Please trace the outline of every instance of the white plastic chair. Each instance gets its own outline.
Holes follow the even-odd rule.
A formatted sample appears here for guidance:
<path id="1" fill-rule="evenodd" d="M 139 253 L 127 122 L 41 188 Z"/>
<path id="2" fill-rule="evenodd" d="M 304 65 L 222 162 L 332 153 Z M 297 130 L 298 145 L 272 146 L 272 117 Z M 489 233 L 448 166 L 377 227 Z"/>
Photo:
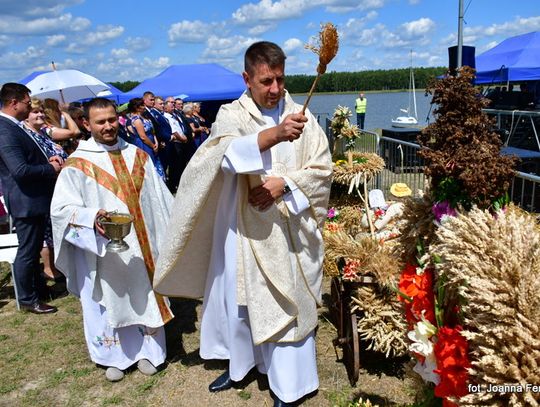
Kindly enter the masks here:
<path id="1" fill-rule="evenodd" d="M 13 264 L 17 253 L 18 245 L 18 241 L 16 233 L 10 233 L 8 234 L 0 234 L 0 262 L 8 262 L 10 265 L 13 283 L 15 294 L 17 309 L 20 310 L 20 306 L 18 296 L 17 286 L 15 280 L 15 274 Z"/>

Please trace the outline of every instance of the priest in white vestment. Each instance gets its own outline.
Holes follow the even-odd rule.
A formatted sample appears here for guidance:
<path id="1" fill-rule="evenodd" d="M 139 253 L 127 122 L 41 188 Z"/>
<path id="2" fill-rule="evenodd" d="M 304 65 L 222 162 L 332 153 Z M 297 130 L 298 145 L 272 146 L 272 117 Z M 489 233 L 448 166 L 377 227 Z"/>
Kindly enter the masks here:
<path id="1" fill-rule="evenodd" d="M 166 359 L 164 324 L 173 317 L 166 298 L 152 291 L 152 280 L 159 247 L 164 244 L 167 223 L 173 198 L 156 171 L 150 158 L 145 152 L 117 137 L 118 121 L 114 105 L 106 99 L 96 98 L 87 104 L 85 125 L 92 134 L 92 138 L 80 142 L 77 149 L 66 162 L 58 178 L 51 206 L 56 267 L 66 276 L 69 291 L 81 299 L 85 338 L 92 361 L 107 368 L 105 377 L 112 382 L 124 378 L 124 370 L 136 363 L 142 374 L 152 375 Z M 116 253 L 105 251 L 108 240 L 104 237 L 100 217 L 111 211 L 133 215 L 132 230 L 124 240 L 130 246 L 127 251 Z"/>
<path id="2" fill-rule="evenodd" d="M 274 406 L 287 406 L 318 388 L 314 331 L 318 323 L 317 308 L 321 303 L 323 244 L 321 230 L 325 218 L 331 181 L 331 158 L 326 137 L 312 113 L 301 114 L 301 106 L 294 103 L 284 88 L 284 53 L 276 44 L 259 41 L 246 50 L 244 79 L 248 89 L 238 100 L 221 108 L 212 127 L 211 137 L 199 148 L 182 176 L 172 211 L 170 226 L 171 236 L 161 251 L 154 280 L 156 291 L 169 296 L 204 297 L 201 330 L 200 354 L 203 359 L 229 359 L 229 369 L 208 386 L 210 391 L 226 390 L 242 379 L 254 367 L 268 376 L 270 388 L 274 394 Z"/>

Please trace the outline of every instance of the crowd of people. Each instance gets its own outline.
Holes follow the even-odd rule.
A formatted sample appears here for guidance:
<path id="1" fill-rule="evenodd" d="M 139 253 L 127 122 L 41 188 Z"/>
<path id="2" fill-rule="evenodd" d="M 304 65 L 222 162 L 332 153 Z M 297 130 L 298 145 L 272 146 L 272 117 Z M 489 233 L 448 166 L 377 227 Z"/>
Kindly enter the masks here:
<path id="1" fill-rule="evenodd" d="M 171 192 L 175 193 L 183 170 L 196 149 L 210 134 L 204 118 L 200 114 L 200 103 L 184 103 L 182 99 L 169 97 L 166 101 L 150 92 L 146 92 L 143 97 L 130 100 L 127 112 L 120 112 L 120 121 L 119 135 L 126 141 L 144 150 L 151 158 L 158 173 L 163 179 Z M 85 114 L 83 103 L 61 104 L 56 99 L 31 97 L 28 106 L 28 115 L 20 120 L 21 128 L 29 135 L 42 153 L 50 160 L 54 160 L 61 168 L 65 161 L 76 149 L 81 140 L 87 140 L 92 136 L 85 125 Z M 22 295 L 20 302 L 23 308 L 27 306 L 26 295 L 33 303 L 36 297 L 44 300 L 52 298 L 45 280 L 64 281 L 64 276 L 54 267 L 54 252 L 50 218 L 46 216 L 43 244 L 40 253 L 44 270 L 29 280 L 26 272 L 18 273 L 22 280 L 17 289 Z M 55 308 L 44 304 L 37 306 L 34 302 L 32 312 L 41 313 L 45 309 L 54 313 Z M 13 84 L 7 84 L 5 89 L 7 96 L 19 93 L 21 88 Z M 0 214 L 7 214 L 4 204 L 0 201 Z M 7 99 L 2 102 L 2 107 L 9 110 L 9 103 Z M 10 145 L 2 150 L 7 156 L 10 151 Z M 7 167 L 12 160 L 8 158 L 5 162 Z M 3 226 L 7 221 L 7 217 L 3 217 Z M 36 259 L 32 258 L 29 262 L 35 263 Z M 18 115 L 26 114 L 19 110 Z"/>
<path id="2" fill-rule="evenodd" d="M 166 357 L 164 326 L 173 316 L 167 296 L 203 298 L 200 355 L 204 359 L 223 359 L 229 362 L 227 370 L 208 385 L 211 393 L 234 388 L 253 368 L 267 376 L 276 407 L 289 406 L 318 389 L 315 336 L 321 297 L 323 246 L 321 229 L 326 215 L 333 166 L 326 136 L 309 110 L 304 115 L 284 88 L 285 53 L 275 44 L 263 41 L 252 44 L 245 53 L 243 77 L 248 90 L 236 101 L 222 106 L 211 128 L 200 114 L 200 105 L 168 97 L 163 99 L 150 92 L 131 100 L 120 117 L 112 101 L 98 97 L 84 104 L 76 118 L 64 110 L 55 113 L 55 123 L 47 121 L 45 103 L 31 98 L 25 85 L 7 83 L 0 89 L 0 172 L 8 211 L 13 218 L 20 245 L 14 267 L 21 309 L 38 314 L 54 313 L 57 308 L 42 301 L 39 253 L 45 241 L 54 241 L 54 265 L 66 278 L 69 292 L 81 298 L 84 332 L 91 360 L 104 367 L 108 381 L 121 381 L 132 364 L 144 375 L 156 374 Z M 129 247 L 123 252 L 108 251 L 105 225 L 114 218 L 114 213 L 129 213 L 134 227 L 125 240 Z M 74 144 L 58 144 L 81 137 L 74 151 Z"/>

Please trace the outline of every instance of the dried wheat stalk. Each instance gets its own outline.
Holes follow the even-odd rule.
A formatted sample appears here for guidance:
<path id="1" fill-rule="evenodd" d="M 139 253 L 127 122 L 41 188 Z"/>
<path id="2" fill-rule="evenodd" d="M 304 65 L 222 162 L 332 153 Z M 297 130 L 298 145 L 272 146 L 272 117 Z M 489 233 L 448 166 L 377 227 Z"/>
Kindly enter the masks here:
<path id="1" fill-rule="evenodd" d="M 320 76 L 326 72 L 327 66 L 336 55 L 339 47 L 339 40 L 336 27 L 331 23 L 326 23 L 321 30 L 319 34 L 319 47 L 309 46 L 306 47 L 319 55 L 319 63 L 317 67 L 317 75 L 313 83 L 306 100 L 302 109 L 302 114 L 304 114 Z"/>
<path id="2" fill-rule="evenodd" d="M 495 217 L 489 212 L 473 208 L 468 214 L 449 219 L 437 232 L 437 242 L 431 247 L 433 252 L 441 255 L 443 261 L 437 271 L 448 278 L 447 291 L 463 298 L 464 334 L 468 339 L 472 365 L 470 372 L 471 382 L 482 386 L 508 384 L 521 384 L 540 385 L 540 235 L 534 217 L 510 207 L 506 213 L 498 212 Z M 540 393 L 529 392 L 499 393 L 480 392 L 470 394 L 459 400 L 459 405 L 480 406 L 534 406 L 540 404 Z"/>

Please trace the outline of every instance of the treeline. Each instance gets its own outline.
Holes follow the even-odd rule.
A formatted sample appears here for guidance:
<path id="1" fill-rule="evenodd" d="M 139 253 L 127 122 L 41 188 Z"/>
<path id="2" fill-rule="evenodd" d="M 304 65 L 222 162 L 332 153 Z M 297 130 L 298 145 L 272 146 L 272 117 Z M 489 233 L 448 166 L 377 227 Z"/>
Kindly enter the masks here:
<path id="1" fill-rule="evenodd" d="M 134 88 L 140 84 L 140 82 L 136 81 L 128 81 L 124 82 L 108 82 L 123 92 L 127 92 Z"/>
<path id="2" fill-rule="evenodd" d="M 363 91 L 396 90 L 408 89 L 409 85 L 409 68 L 402 69 L 380 70 L 376 70 L 353 72 L 329 72 L 321 76 L 315 92 L 350 92 Z M 286 82 L 286 87 L 290 93 L 307 93 L 312 85 L 315 75 L 287 75 Z M 444 67 L 432 67 L 428 68 L 414 68 L 415 84 L 416 88 L 425 88 L 430 80 L 445 73 L 448 69 Z M 137 86 L 141 82 L 133 81 L 128 81 L 124 82 L 111 82 L 111 84 L 125 93 Z"/>
<path id="3" fill-rule="evenodd" d="M 321 76 L 317 85 L 316 92 L 341 92 L 391 90 L 409 89 L 409 68 L 404 69 L 376 70 L 353 72 L 330 72 Z M 291 93 L 308 93 L 316 75 L 287 75 L 286 80 L 286 88 Z M 415 84 L 416 88 L 425 88 L 430 80 L 446 72 L 448 68 L 442 67 L 433 67 L 429 68 L 414 68 Z"/>

